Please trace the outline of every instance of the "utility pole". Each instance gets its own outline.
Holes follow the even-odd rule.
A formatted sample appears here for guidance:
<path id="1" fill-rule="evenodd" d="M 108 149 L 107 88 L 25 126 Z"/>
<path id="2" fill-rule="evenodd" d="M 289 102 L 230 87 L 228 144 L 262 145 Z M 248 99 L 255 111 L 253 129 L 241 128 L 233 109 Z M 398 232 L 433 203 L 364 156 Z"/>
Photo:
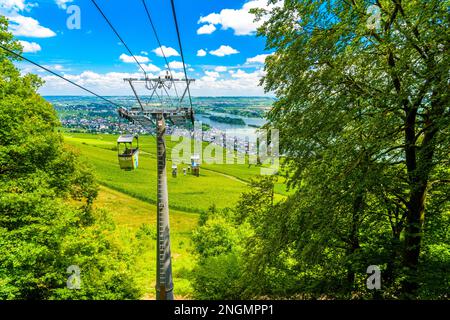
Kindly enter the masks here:
<path id="1" fill-rule="evenodd" d="M 124 108 L 117 109 L 120 116 L 131 122 L 139 124 L 143 126 L 156 126 L 157 170 L 157 260 L 156 293 L 157 300 L 174 300 L 170 242 L 169 209 L 166 163 L 166 145 L 165 141 L 166 121 L 169 121 L 173 125 L 185 125 L 194 121 L 192 108 L 182 107 L 182 103 L 188 89 L 189 84 L 196 80 L 192 79 L 174 79 L 170 76 L 151 79 L 123 79 L 129 83 L 136 97 L 140 108 L 128 110 Z M 133 83 L 140 83 L 145 83 L 145 88 L 151 91 L 150 99 L 156 95 L 161 101 L 157 104 L 146 105 L 138 96 Z M 170 89 L 176 89 L 176 83 L 186 85 L 183 95 L 174 99 L 164 100 L 160 98 L 166 94 L 170 99 Z"/>

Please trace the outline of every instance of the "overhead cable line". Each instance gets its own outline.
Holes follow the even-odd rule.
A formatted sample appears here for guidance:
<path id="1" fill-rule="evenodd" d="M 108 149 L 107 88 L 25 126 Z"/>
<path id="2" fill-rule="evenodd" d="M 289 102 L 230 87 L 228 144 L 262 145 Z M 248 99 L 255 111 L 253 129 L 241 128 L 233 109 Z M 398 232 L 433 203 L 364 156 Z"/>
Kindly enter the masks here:
<path id="1" fill-rule="evenodd" d="M 183 51 L 181 39 L 179 29 L 174 0 L 171 0 L 172 11 L 176 29 L 179 47 L 180 49 L 181 58 L 182 60 L 184 73 L 187 86 L 187 88 L 189 99 L 191 111 L 191 118 L 193 122 L 193 111 L 192 100 L 190 91 L 189 80 L 187 76 L 186 66 Z"/>
<path id="2" fill-rule="evenodd" d="M 161 43 L 150 13 L 145 0 L 142 0 L 143 5 L 144 7 L 151 26 L 156 39 L 159 46 L 164 59 L 169 72 L 170 76 L 172 80 L 172 83 L 174 87 L 177 98 L 178 100 L 179 96 L 175 85 L 175 83 L 173 80 L 173 75 L 167 58 L 164 52 L 164 51 L 163 47 Z"/>
<path id="3" fill-rule="evenodd" d="M 85 91 L 90 93 L 95 96 L 103 100 L 120 108 L 122 107 L 118 104 L 106 98 L 101 96 L 90 90 L 66 78 L 51 70 L 33 61 L 28 59 L 17 53 L 0 44 L 0 48 L 1 48 L 9 53 L 10 53 L 40 68 L 72 84 Z"/>
<path id="4" fill-rule="evenodd" d="M 147 74 L 145 70 L 141 64 L 137 59 L 120 35 L 109 20 L 101 9 L 98 5 L 95 0 L 91 0 L 91 1 L 95 6 L 108 24 L 113 31 L 125 47 L 136 62 L 142 70 L 144 72 L 145 78 L 147 78 Z"/>

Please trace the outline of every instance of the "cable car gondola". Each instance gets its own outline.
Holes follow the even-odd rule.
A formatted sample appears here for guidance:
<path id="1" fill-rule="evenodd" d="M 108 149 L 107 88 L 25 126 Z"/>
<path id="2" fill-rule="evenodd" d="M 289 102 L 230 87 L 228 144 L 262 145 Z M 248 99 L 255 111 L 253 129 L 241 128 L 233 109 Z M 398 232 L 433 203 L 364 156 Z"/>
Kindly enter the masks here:
<path id="1" fill-rule="evenodd" d="M 119 164 L 121 169 L 129 171 L 134 170 L 138 168 L 139 147 L 139 143 L 138 136 L 129 134 L 130 135 L 122 135 L 118 138 L 117 142 L 118 152 L 118 158 Z M 135 139 L 137 144 L 133 145 L 133 144 Z"/>

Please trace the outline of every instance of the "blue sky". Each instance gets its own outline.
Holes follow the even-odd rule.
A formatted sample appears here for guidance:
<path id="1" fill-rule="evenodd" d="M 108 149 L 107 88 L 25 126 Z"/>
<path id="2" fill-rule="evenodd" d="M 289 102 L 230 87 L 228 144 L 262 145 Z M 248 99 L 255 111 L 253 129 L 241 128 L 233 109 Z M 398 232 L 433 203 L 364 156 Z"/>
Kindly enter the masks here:
<path id="1" fill-rule="evenodd" d="M 103 95 L 131 94 L 130 90 L 121 78 L 132 76 L 142 76 L 139 68 L 102 17 L 90 0 L 45 0 L 41 1 L 15 0 L 0 0 L 0 14 L 6 15 L 11 21 L 10 29 L 17 38 L 22 41 L 25 51 L 24 55 Z M 253 21 L 253 16 L 247 12 L 254 7 L 266 7 L 266 0 L 175 0 L 186 62 L 188 66 L 188 76 L 198 79 L 192 89 L 193 95 L 212 96 L 231 96 L 264 95 L 263 89 L 257 85 L 263 73 L 264 58 L 271 53 L 264 50 L 265 40 L 254 35 L 258 24 Z M 164 60 L 159 53 L 158 45 L 150 26 L 141 0 L 97 0 L 98 4 L 116 28 L 131 50 L 151 75 L 157 75 L 165 71 Z M 176 73 L 181 75 L 179 49 L 169 0 L 146 0 L 166 54 L 172 54 L 168 59 Z M 25 72 L 36 72 L 47 82 L 40 91 L 43 95 L 73 95 L 86 94 L 78 89 L 25 63 L 20 63 L 19 67 Z M 80 29 L 68 29 L 67 22 L 73 13 L 78 7 L 80 11 Z"/>

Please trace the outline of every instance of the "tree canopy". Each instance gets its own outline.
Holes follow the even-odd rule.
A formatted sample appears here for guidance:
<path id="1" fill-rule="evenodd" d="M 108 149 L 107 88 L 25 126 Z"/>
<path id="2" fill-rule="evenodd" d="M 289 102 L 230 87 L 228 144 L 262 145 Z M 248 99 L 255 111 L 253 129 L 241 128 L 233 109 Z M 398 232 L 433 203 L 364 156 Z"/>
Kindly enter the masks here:
<path id="1" fill-rule="evenodd" d="M 252 291 L 256 296 L 367 298 L 448 298 L 450 237 L 450 175 L 449 158 L 450 142 L 449 65 L 448 0 L 398 0 L 356 1 L 350 0 L 284 1 L 270 0 L 271 9 L 255 9 L 254 14 L 263 22 L 257 33 L 266 39 L 266 49 L 274 52 L 266 58 L 265 70 L 266 74 L 262 81 L 266 91 L 275 93 L 278 98 L 269 114 L 267 127 L 280 129 L 280 147 L 287 181 L 293 192 L 287 199 L 276 203 L 270 200 L 274 182 L 264 179 L 254 184 L 252 192 L 244 194 L 233 218 L 228 219 L 239 231 L 243 223 L 251 230 L 242 240 L 241 271 L 240 279 L 247 289 L 242 295 Z M 370 291 L 366 284 L 368 266 L 376 265 L 381 269 L 382 290 Z"/>
<path id="2" fill-rule="evenodd" d="M 269 116 L 270 125 L 280 129 L 281 147 L 286 154 L 290 182 L 299 187 L 300 202 L 307 205 L 303 214 L 307 213 L 325 230 L 333 228 L 336 241 L 346 243 L 348 256 L 362 250 L 360 241 L 385 224 L 392 229 L 391 240 L 397 245 L 401 239 L 401 265 L 403 272 L 402 293 L 415 296 L 420 283 L 418 271 L 426 231 L 433 232 L 424 227 L 427 215 L 448 213 L 448 195 L 443 197 L 449 177 L 449 128 L 450 114 L 448 94 L 449 68 L 448 1 L 411 1 L 389 0 L 372 2 L 366 1 L 325 1 L 286 1 L 271 13 L 258 11 L 260 18 L 269 13 L 269 18 L 259 30 L 259 34 L 267 37 L 267 48 L 276 52 L 266 60 L 266 75 L 263 82 L 267 91 L 274 91 L 279 98 Z M 380 20 L 372 25 L 371 4 L 380 14 Z M 349 280 L 353 281 L 354 277 L 350 269 Z"/>
<path id="3" fill-rule="evenodd" d="M 14 58 L 0 48 L 0 299 L 116 299 L 137 298 L 139 293 L 134 284 L 130 271 L 131 259 L 124 259 L 121 249 L 112 242 L 108 234 L 114 226 L 102 212 L 94 212 L 92 204 L 97 195 L 97 185 L 90 169 L 78 156 L 75 151 L 66 146 L 58 129 L 59 121 L 53 107 L 36 92 L 43 82 L 35 74 L 22 75 L 13 63 Z M 7 30 L 8 23 L 4 17 L 0 17 L 0 43 L 20 54 L 23 49 Z M 78 268 L 81 281 L 80 290 L 71 290 L 67 284 L 71 268 Z"/>

